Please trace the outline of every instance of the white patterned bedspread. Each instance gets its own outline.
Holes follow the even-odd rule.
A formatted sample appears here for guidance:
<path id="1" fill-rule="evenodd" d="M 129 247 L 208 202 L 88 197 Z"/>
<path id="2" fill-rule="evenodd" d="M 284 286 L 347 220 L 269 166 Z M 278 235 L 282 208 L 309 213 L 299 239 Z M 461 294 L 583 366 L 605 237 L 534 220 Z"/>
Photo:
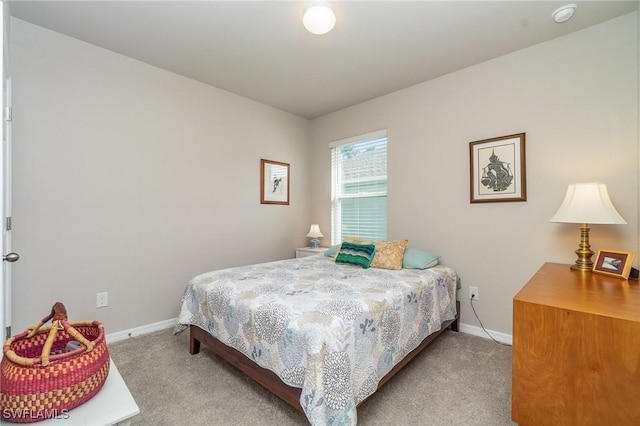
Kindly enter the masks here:
<path id="1" fill-rule="evenodd" d="M 376 390 L 379 380 L 386 374 L 427 336 L 441 328 L 441 322 L 455 318 L 455 298 L 457 275 L 452 269 L 440 265 L 426 270 L 404 269 L 395 271 L 337 264 L 329 257 L 319 255 L 220 270 L 196 276 L 188 283 L 175 329 L 177 334 L 192 324 L 206 330 L 220 341 L 238 350 L 264 368 L 272 370 L 287 384 L 302 389 L 300 402 L 311 425 L 353 425 L 357 423 L 356 405 Z"/>

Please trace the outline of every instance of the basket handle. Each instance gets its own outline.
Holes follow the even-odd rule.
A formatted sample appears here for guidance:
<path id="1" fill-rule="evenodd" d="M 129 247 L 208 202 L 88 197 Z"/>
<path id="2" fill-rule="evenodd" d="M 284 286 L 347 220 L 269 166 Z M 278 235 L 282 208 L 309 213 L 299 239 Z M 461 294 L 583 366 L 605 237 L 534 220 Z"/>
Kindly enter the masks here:
<path id="1" fill-rule="evenodd" d="M 64 304 L 60 302 L 56 302 L 53 306 L 51 310 L 50 314 L 41 319 L 39 323 L 30 327 L 26 329 L 28 339 L 29 338 L 33 337 L 44 324 L 53 318 L 53 320 L 67 320 L 67 313 Z"/>
<path id="2" fill-rule="evenodd" d="M 37 324 L 28 328 L 24 333 L 29 338 L 34 336 L 43 324 L 52 319 L 52 325 L 50 329 L 46 340 L 43 346 L 41 354 L 41 366 L 47 366 L 50 362 L 50 353 L 58 331 L 64 330 L 75 340 L 79 342 L 86 347 L 86 352 L 91 352 L 95 346 L 95 342 L 87 339 L 71 325 L 67 320 L 67 312 L 64 304 L 60 302 L 56 302 L 53 306 L 50 314 L 45 317 Z M 23 365 L 33 365 L 33 360 L 22 359 L 19 363 Z M 12 341 L 11 338 L 8 342 Z"/>

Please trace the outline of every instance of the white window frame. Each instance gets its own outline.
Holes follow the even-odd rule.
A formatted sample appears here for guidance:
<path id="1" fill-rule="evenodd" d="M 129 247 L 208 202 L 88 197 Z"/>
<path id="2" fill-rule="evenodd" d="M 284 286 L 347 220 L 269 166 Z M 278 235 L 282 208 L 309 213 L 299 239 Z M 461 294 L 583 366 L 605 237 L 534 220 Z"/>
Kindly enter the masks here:
<path id="1" fill-rule="evenodd" d="M 341 230 L 342 228 L 342 216 L 340 200 L 350 198 L 387 197 L 388 190 L 354 194 L 343 194 L 341 195 L 336 193 L 336 181 L 341 174 L 339 170 L 334 168 L 333 153 L 331 159 L 331 231 L 331 236 L 332 244 L 339 244 L 342 240 Z M 330 150 L 346 145 L 371 141 L 384 138 L 387 144 L 387 153 L 388 151 L 388 140 L 386 129 L 376 131 L 331 142 L 329 145 Z M 388 216 L 388 211 L 384 213 Z"/>

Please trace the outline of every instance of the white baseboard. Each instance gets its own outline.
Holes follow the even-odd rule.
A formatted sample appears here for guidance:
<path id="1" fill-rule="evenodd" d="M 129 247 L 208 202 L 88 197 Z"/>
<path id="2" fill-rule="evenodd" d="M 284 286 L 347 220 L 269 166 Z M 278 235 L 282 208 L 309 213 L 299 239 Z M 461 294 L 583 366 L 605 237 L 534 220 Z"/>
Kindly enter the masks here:
<path id="1" fill-rule="evenodd" d="M 133 337 L 157 331 L 163 330 L 174 327 L 176 324 L 177 318 L 174 318 L 166 320 L 125 330 L 113 333 L 107 334 L 105 337 L 108 344 L 113 343 Z"/>
<path id="2" fill-rule="evenodd" d="M 108 344 L 113 343 L 133 337 L 174 327 L 178 318 L 170 319 L 117 332 L 108 334 L 106 336 L 106 340 Z M 497 341 L 510 345 L 512 344 L 512 335 L 490 330 L 487 330 L 491 337 L 480 327 L 470 325 L 462 323 L 460 325 L 460 331 L 469 334 L 489 339 L 492 337 Z"/>
<path id="3" fill-rule="evenodd" d="M 491 330 L 486 331 L 480 327 L 475 326 L 462 323 L 460 325 L 460 331 L 465 333 L 481 337 L 488 339 L 492 338 L 501 343 L 512 345 L 512 335 L 507 334 Z"/>

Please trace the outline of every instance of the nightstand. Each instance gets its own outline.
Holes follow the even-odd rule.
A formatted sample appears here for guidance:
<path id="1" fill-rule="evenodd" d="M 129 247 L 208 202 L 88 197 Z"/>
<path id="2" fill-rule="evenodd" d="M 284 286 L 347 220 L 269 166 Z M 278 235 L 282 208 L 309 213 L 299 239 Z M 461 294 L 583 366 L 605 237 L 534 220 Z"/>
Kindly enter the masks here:
<path id="1" fill-rule="evenodd" d="M 316 248 L 308 247 L 304 247 L 302 248 L 296 248 L 296 253 L 295 257 L 300 258 L 315 255 L 324 253 L 324 252 L 330 248 L 326 247 L 322 247 Z"/>
<path id="2" fill-rule="evenodd" d="M 638 425 L 640 420 L 640 406 L 637 401 L 640 387 L 640 298 L 640 287 L 637 281 L 625 280 L 589 272 L 572 271 L 568 265 L 545 263 L 513 299 L 512 400 L 512 420 L 521 425 Z"/>
<path id="3" fill-rule="evenodd" d="M 75 425 L 103 425 L 122 426 L 129 425 L 133 417 L 140 413 L 139 408 L 113 361 L 110 359 L 110 367 L 108 375 L 101 389 L 88 401 L 68 411 L 62 410 L 58 412 L 56 409 L 51 410 L 54 416 L 38 422 L 38 425 L 70 426 Z M 45 409 L 44 416 L 48 415 Z"/>

